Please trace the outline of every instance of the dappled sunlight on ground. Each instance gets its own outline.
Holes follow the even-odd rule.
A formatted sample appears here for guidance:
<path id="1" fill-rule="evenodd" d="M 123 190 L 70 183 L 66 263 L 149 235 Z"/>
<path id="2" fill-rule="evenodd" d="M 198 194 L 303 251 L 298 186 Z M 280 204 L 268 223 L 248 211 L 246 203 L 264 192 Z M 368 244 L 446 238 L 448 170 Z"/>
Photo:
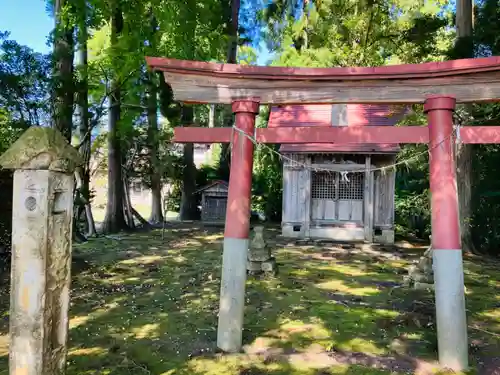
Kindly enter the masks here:
<path id="1" fill-rule="evenodd" d="M 222 251 L 222 235 L 219 230 L 187 227 L 176 223 L 167 229 L 165 241 L 161 240 L 161 231 L 132 233 L 100 238 L 74 247 L 68 375 L 110 374 L 115 375 L 172 375 L 225 374 L 229 375 L 340 374 L 350 375 L 415 374 L 424 375 L 436 372 L 436 343 L 432 292 L 401 289 L 402 276 L 411 261 L 425 250 L 408 246 L 394 248 L 341 245 L 324 242 L 298 244 L 278 237 L 275 230 L 269 229 L 266 234 L 279 264 L 278 276 L 249 277 L 247 285 L 243 353 L 224 355 L 216 351 L 216 334 Z M 500 327 L 499 299 L 494 290 L 498 285 L 500 265 L 494 261 L 483 262 L 469 257 L 466 262 L 466 278 L 470 331 L 474 364 L 484 374 L 492 355 L 498 355 Z M 0 326 L 0 374 L 7 374 L 7 319 Z M 0 312 L 4 317 L 8 304 L 4 303 Z M 7 302 L 8 291 L 0 295 Z"/>
<path id="2" fill-rule="evenodd" d="M 8 334 L 4 334 L 0 335 L 0 356 L 8 356 L 9 340 Z"/>
<path id="3" fill-rule="evenodd" d="M 347 285 L 341 280 L 332 280 L 321 283 L 316 284 L 317 287 L 323 289 L 336 291 L 346 293 L 353 295 L 365 296 L 377 294 L 379 292 L 378 289 L 370 287 L 365 287 L 355 288 L 351 286 Z"/>

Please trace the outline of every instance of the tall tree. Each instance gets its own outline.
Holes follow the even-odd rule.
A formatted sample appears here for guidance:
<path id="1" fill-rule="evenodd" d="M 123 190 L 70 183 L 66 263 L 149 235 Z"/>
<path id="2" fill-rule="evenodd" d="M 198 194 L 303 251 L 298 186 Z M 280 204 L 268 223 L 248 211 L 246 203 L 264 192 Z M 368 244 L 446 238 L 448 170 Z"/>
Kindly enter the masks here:
<path id="1" fill-rule="evenodd" d="M 457 173 L 457 179 L 461 182 L 457 185 L 458 189 L 460 218 L 462 245 L 465 251 L 475 252 L 475 247 L 472 239 L 472 235 L 471 231 L 472 227 L 471 223 L 472 213 L 472 162 L 474 150 L 473 145 L 458 144 L 456 151 Z M 473 32 L 473 0 L 457 0 L 456 5 L 456 24 L 457 36 L 455 46 L 453 53 L 455 58 L 469 58 L 474 57 Z M 463 114 L 466 119 L 472 112 L 472 106 L 467 105 Z"/>
<path id="2" fill-rule="evenodd" d="M 238 48 L 238 39 L 239 17 L 240 8 L 241 4 L 241 0 L 231 0 L 230 13 L 227 22 L 227 30 L 228 46 L 226 59 L 227 63 L 234 64 L 237 62 Z M 229 178 L 230 162 L 230 144 L 221 144 L 221 148 L 219 164 L 219 174 L 222 178 L 227 180 Z M 224 119 L 223 123 L 225 127 L 232 126 L 234 121 L 231 106 L 226 106 L 224 109 Z"/>
<path id="3" fill-rule="evenodd" d="M 151 173 L 151 191 L 152 195 L 151 210 L 149 221 L 153 223 L 162 223 L 164 220 L 162 209 L 162 196 L 161 169 L 158 152 L 159 141 L 158 120 L 157 112 L 158 110 L 158 91 L 154 73 L 149 73 L 148 76 L 147 114 L 148 126 L 148 132 L 147 136 L 148 140 L 149 153 Z"/>
<path id="4" fill-rule="evenodd" d="M 111 25 L 110 40 L 111 59 L 114 72 L 109 91 L 108 103 L 109 107 L 108 112 L 108 195 L 105 218 L 103 224 L 103 231 L 109 233 L 115 233 L 127 227 L 123 210 L 124 200 L 122 165 L 121 136 L 119 127 L 121 114 L 121 96 L 122 98 L 120 76 L 118 70 L 120 66 L 120 56 L 119 39 L 123 31 L 124 25 L 123 13 L 121 7 L 120 0 L 112 0 L 110 27 Z"/>
<path id="5" fill-rule="evenodd" d="M 196 185 L 196 167 L 194 163 L 194 143 L 187 143 L 183 145 L 183 168 L 184 166 L 182 177 L 182 191 L 179 218 L 182 220 L 193 220 L 197 218 L 197 203 L 195 195 Z M 184 126 L 189 126 L 193 124 L 194 120 L 194 108 L 190 105 L 182 105 L 181 124 Z"/>
<path id="6" fill-rule="evenodd" d="M 91 81 L 90 101 L 94 102 L 103 96 L 101 81 L 115 80 L 117 71 L 121 77 L 121 85 L 115 85 L 107 89 L 106 95 L 112 96 L 108 110 L 110 122 L 117 116 L 111 110 L 117 107 L 117 99 L 121 98 L 119 132 L 121 136 L 123 153 L 120 158 L 125 159 L 125 145 L 134 150 L 126 158 L 142 161 L 129 166 L 130 177 L 134 174 L 144 176 L 144 181 L 153 186 L 154 205 L 151 219 L 161 221 L 161 196 L 160 192 L 162 168 L 154 169 L 159 163 L 152 162 L 156 154 L 163 151 L 155 138 L 163 137 L 163 132 L 159 132 L 156 116 L 154 86 L 147 84 L 153 81 L 153 77 L 147 75 L 144 65 L 144 55 L 165 55 L 176 58 L 196 60 L 220 60 L 227 48 L 226 40 L 220 37 L 223 26 L 222 7 L 219 0 L 177 2 L 162 0 L 148 0 L 147 2 L 121 1 L 125 31 L 119 39 L 120 43 L 116 45 L 108 39 L 110 24 L 95 28 L 92 39 L 89 43 L 89 52 L 90 69 L 93 74 Z M 188 146 L 183 150 L 184 160 L 188 161 L 183 167 L 184 176 L 193 176 L 189 179 L 184 178 L 184 213 L 193 218 L 191 207 L 196 207 L 196 197 L 192 193 L 196 188 L 196 167 L 188 160 L 193 160 L 193 148 Z M 172 103 L 171 93 L 161 77 L 159 90 L 161 113 L 169 119 L 169 125 L 178 124 L 181 118 L 177 105 Z M 108 148 L 110 174 L 113 167 L 111 156 L 115 152 L 109 143 Z M 147 123 L 146 142 L 143 142 L 144 133 L 138 128 Z M 194 118 L 185 114 L 183 118 L 184 123 L 191 124 Z M 108 133 L 111 140 L 115 138 L 111 126 Z M 154 27 L 151 23 L 152 15 L 158 25 Z M 118 178 L 110 178 L 109 185 L 113 184 Z M 147 157 L 149 163 L 143 163 Z M 109 199 L 114 200 L 110 194 Z"/>
<path id="7" fill-rule="evenodd" d="M 231 0 L 230 12 L 230 16 L 227 23 L 228 48 L 227 53 L 227 63 L 234 64 L 237 62 L 238 39 L 239 17 L 239 13 L 241 4 L 241 0 Z"/>
<path id="8" fill-rule="evenodd" d="M 78 43 L 78 47 L 76 59 L 77 84 L 76 97 L 76 110 L 79 123 L 79 135 L 80 145 L 79 150 L 83 160 L 83 164 L 77 173 L 82 173 L 79 177 L 81 180 L 80 192 L 85 202 L 84 207 L 87 224 L 87 235 L 92 236 L 96 234 L 96 230 L 90 203 L 90 170 L 91 148 L 91 128 L 89 122 L 88 97 L 88 58 L 87 41 L 88 37 L 87 22 L 87 2 L 83 0 L 78 3 L 78 35 L 77 39 Z"/>
<path id="9" fill-rule="evenodd" d="M 158 91 L 157 76 L 151 72 L 146 72 L 147 98 L 147 120 L 148 124 L 147 139 L 147 143 L 149 150 L 150 177 L 151 194 L 152 198 L 151 203 L 151 211 L 149 219 L 150 223 L 162 223 L 164 220 L 162 209 L 162 191 L 161 168 L 159 158 L 159 145 L 158 114 Z M 152 8 L 155 5 L 151 4 L 149 11 L 149 22 L 150 26 L 148 42 L 150 55 L 157 53 L 158 45 L 158 23 Z"/>
<path id="10" fill-rule="evenodd" d="M 74 27 L 72 15 L 73 15 L 73 8 L 71 2 L 66 0 L 55 0 L 54 5 L 55 26 L 54 33 L 54 52 L 53 56 L 54 60 L 53 81 L 53 108 L 52 125 L 57 129 L 70 141 L 72 132 L 72 123 L 74 96 L 73 71 L 74 45 Z"/>
<path id="11" fill-rule="evenodd" d="M 182 31 L 179 29 L 174 31 L 174 42 L 177 50 L 174 56 L 180 58 L 192 60 L 207 60 L 219 57 L 221 44 L 219 30 L 222 23 L 219 15 L 222 14 L 222 8 L 219 3 L 219 0 L 210 6 L 211 12 L 203 11 L 208 4 L 202 4 L 195 0 L 188 0 L 181 5 L 176 16 L 177 22 L 183 25 Z M 194 163 L 194 144 L 185 144 L 183 147 L 183 163 L 182 186 L 180 216 L 181 220 L 191 220 L 197 218 L 197 198 L 195 194 L 197 169 Z M 183 126 L 190 126 L 195 122 L 194 109 L 191 105 L 182 105 L 180 120 Z M 161 96 L 166 97 L 164 92 Z M 217 29 L 217 33 L 213 32 Z"/>
<path id="12" fill-rule="evenodd" d="M 181 220 L 193 220 L 197 218 L 197 209 L 195 192 L 196 188 L 196 177 L 197 171 L 194 162 L 194 143 L 188 143 L 183 145 L 183 164 L 182 189 L 180 209 L 179 215 Z M 184 51 L 185 56 L 189 59 L 195 59 L 196 55 L 197 49 L 194 43 L 196 36 L 198 17 L 197 0 L 191 0 L 186 2 L 181 14 L 186 26 L 186 31 L 185 35 L 187 45 Z M 183 105 L 181 113 L 181 122 L 182 126 L 192 126 L 194 122 L 194 108 L 190 105 Z"/>

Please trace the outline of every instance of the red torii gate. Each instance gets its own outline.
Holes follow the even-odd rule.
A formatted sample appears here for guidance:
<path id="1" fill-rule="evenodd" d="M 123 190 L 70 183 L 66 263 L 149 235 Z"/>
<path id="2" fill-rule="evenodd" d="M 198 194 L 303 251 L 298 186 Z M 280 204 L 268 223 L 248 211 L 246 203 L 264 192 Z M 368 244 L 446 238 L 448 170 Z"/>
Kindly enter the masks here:
<path id="1" fill-rule="evenodd" d="M 430 153 L 430 180 L 432 215 L 432 240 L 439 358 L 441 365 L 460 371 L 468 367 L 467 332 L 462 259 L 455 166 L 453 154 L 453 114 L 456 103 L 497 101 L 500 97 L 500 57 L 457 60 L 410 65 L 402 65 L 365 68 L 292 68 L 245 66 L 147 57 L 150 68 L 163 72 L 166 82 L 171 85 L 176 100 L 186 103 L 216 103 L 231 104 L 235 117 L 235 128 L 175 128 L 174 143 L 232 143 L 229 192 L 224 238 L 223 261 L 218 332 L 218 346 L 225 351 L 233 352 L 241 350 L 249 225 L 253 154 L 254 146 L 249 136 L 261 143 L 428 143 Z M 359 127 L 308 127 L 255 129 L 255 120 L 260 104 L 312 104 L 317 103 L 365 103 L 406 104 L 423 103 L 429 126 L 389 127 L 369 126 Z M 464 143 L 500 143 L 500 127 L 463 126 L 459 129 L 460 141 Z"/>

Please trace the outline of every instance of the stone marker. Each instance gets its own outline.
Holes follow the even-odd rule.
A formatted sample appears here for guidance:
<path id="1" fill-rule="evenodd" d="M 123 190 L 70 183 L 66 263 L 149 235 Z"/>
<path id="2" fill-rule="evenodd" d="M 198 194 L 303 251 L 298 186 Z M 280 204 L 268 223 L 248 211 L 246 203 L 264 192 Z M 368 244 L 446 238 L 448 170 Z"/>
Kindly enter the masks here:
<path id="1" fill-rule="evenodd" d="M 71 147 L 59 132 L 51 128 L 31 127 L 0 157 L 0 164 L 4 169 L 15 169 L 13 203 L 10 320 L 10 342 L 9 369 L 11 375 L 59 375 L 64 373 L 66 363 L 71 254 L 74 170 L 81 160 L 77 150 Z"/>
<path id="2" fill-rule="evenodd" d="M 409 267 L 408 271 L 408 275 L 403 277 L 403 282 L 404 286 L 408 287 L 412 287 L 415 289 L 434 289 L 434 275 L 432 261 L 432 249 L 430 246 L 424 253 L 422 257 L 419 259 L 418 263 Z"/>
<path id="3" fill-rule="evenodd" d="M 272 257 L 270 249 L 265 242 L 264 237 L 264 226 L 254 226 L 254 235 L 252 241 L 250 242 L 247 261 L 247 269 L 250 273 L 271 272 L 276 272 L 276 260 Z"/>

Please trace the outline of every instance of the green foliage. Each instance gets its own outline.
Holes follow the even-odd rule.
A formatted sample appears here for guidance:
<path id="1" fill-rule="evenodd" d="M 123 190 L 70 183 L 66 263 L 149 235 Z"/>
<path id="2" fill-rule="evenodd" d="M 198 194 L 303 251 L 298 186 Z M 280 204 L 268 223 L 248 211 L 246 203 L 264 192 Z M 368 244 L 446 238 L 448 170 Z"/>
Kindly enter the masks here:
<path id="1" fill-rule="evenodd" d="M 395 222 L 397 232 L 403 235 L 411 235 L 421 238 L 427 238 L 430 234 L 430 204 L 429 181 L 429 170 L 428 145 L 409 145 L 403 145 L 401 152 L 398 155 L 396 162 L 398 164 L 396 174 L 395 199 Z M 427 122 L 421 105 L 415 105 L 397 126 L 419 125 L 423 125 Z"/>
<path id="2" fill-rule="evenodd" d="M 474 147 L 472 187 L 473 216 L 469 221 L 474 242 L 477 248 L 482 252 L 487 252 L 498 255 L 498 250 L 500 246 L 500 211 L 498 210 L 500 201 L 500 185 L 497 177 L 500 172 L 500 149 L 499 145 L 475 145 Z M 476 123 L 483 125 L 496 125 L 500 119 L 500 106 L 495 103 L 474 106 L 473 115 Z"/>
<path id="3" fill-rule="evenodd" d="M 122 101 L 118 130 L 122 149 L 130 175 L 140 177 L 146 185 L 150 185 L 152 168 L 149 162 L 146 113 L 147 103 L 146 86 L 152 80 L 158 87 L 162 127 L 157 136 L 161 180 L 173 183 L 174 189 L 169 202 L 169 209 L 176 210 L 180 197 L 181 180 L 184 170 L 179 149 L 170 144 L 173 127 L 181 124 L 181 106 L 174 99 L 171 89 L 162 77 L 153 78 L 145 65 L 144 56 L 167 56 L 173 58 L 209 61 L 226 61 L 231 2 L 227 0 L 146 0 L 77 0 L 66 4 L 61 13 L 61 21 L 66 29 L 89 27 L 89 61 L 88 65 L 90 125 L 93 129 L 92 153 L 106 150 L 106 132 L 102 130 L 108 113 L 107 100 L 113 93 L 112 82 L 120 89 Z M 276 56 L 273 65 L 321 67 L 348 66 L 366 66 L 433 61 L 459 56 L 474 43 L 475 56 L 500 55 L 500 7 L 497 0 L 483 0 L 477 3 L 474 36 L 451 49 L 455 36 L 453 2 L 446 0 L 316 0 L 310 1 L 274 0 L 267 2 L 248 0 L 241 3 L 238 63 L 255 64 L 257 60 L 256 46 L 262 37 Z M 49 121 L 50 56 L 38 54 L 8 38 L 6 32 L 0 35 L 0 152 L 6 149 L 26 127 L 36 123 L 44 125 Z M 396 223 L 403 232 L 426 237 L 429 231 L 428 159 L 425 146 L 405 145 L 397 161 L 412 160 L 398 167 L 396 191 Z M 485 145 L 475 147 L 474 174 L 474 214 L 470 222 L 476 239 L 484 251 L 499 248 L 500 226 L 496 205 L 500 188 L 495 178 L 500 159 L 500 147 Z M 254 166 L 253 209 L 264 212 L 268 218 L 279 221 L 281 213 L 282 169 L 276 147 L 256 146 Z M 475 122 L 483 124 L 497 124 L 500 119 L 500 104 L 474 106 Z M 117 5 L 123 13 L 123 31 L 111 47 L 109 19 Z M 202 167 L 197 173 L 197 188 L 219 177 L 216 167 Z M 195 106 L 195 122 L 203 127 L 208 125 L 208 105 Z M 417 106 L 401 125 L 425 123 L 421 107 Z M 216 106 L 216 126 L 224 125 L 224 106 Z M 267 126 L 268 108 L 264 108 L 258 119 L 258 128 Z M 220 151 L 215 150 L 214 159 L 219 160 Z M 81 81 L 81 72 L 77 71 L 76 78 Z M 49 10 L 53 8 L 53 1 L 48 1 Z"/>
<path id="4" fill-rule="evenodd" d="M 441 58 L 451 40 L 451 35 L 445 27 L 451 20 L 442 10 L 447 1 L 407 1 L 393 0 L 381 2 L 337 0 L 313 1 L 307 8 L 303 2 L 304 9 L 297 9 L 298 4 L 286 4 L 279 0 L 275 0 L 267 10 L 266 17 L 270 23 L 267 39 L 273 49 L 280 53 L 274 64 L 289 66 L 310 66 L 314 67 L 343 66 L 374 66 L 397 62 L 420 62 L 431 59 Z M 279 9 L 282 13 L 286 7 L 289 17 L 284 20 L 276 16 Z"/>
<path id="5" fill-rule="evenodd" d="M 242 45 L 238 50 L 238 63 L 242 65 L 255 65 L 257 61 L 257 54 L 256 50 L 252 47 L 248 45 Z"/>
<path id="6" fill-rule="evenodd" d="M 0 107 L 3 111 L 0 115 L 0 121 L 16 129 L 23 129 L 32 125 L 43 125 L 47 123 L 49 111 L 48 92 L 50 72 L 50 57 L 36 52 L 25 46 L 20 45 L 16 41 L 8 39 L 8 33 L 0 33 Z"/>
<path id="7" fill-rule="evenodd" d="M 259 145 L 255 151 L 253 177 L 252 202 L 252 206 L 254 210 L 265 214 L 267 220 L 278 222 L 281 221 L 282 207 L 282 167 L 279 155 L 279 145 Z M 269 117 L 269 107 L 262 107 L 257 120 L 256 127 L 266 127 Z"/>
<path id="8" fill-rule="evenodd" d="M 487 252 L 494 255 L 499 255 L 500 239 L 500 213 L 498 209 L 500 201 L 500 186 L 497 179 L 500 163 L 500 147 L 496 145 L 476 145 L 473 147 L 472 206 L 473 216 L 467 221 L 470 226 L 474 243 L 477 249 L 482 252 Z M 470 47 L 470 43 L 474 43 L 474 53 L 476 57 L 490 56 L 500 54 L 500 40 L 498 36 L 500 28 L 500 7 L 497 0 L 485 0 L 477 3 L 475 9 L 475 20 L 473 37 L 465 40 L 459 45 L 454 52 L 457 56 L 463 56 L 463 50 Z M 488 104 L 474 105 L 472 111 L 473 124 L 488 125 L 496 125 L 500 120 L 500 106 L 497 102 Z"/>
<path id="9" fill-rule="evenodd" d="M 9 34 L 0 32 L 0 150 L 0 154 L 4 151 L 31 125 L 45 125 L 49 119 L 48 90 L 50 79 L 50 57 L 33 51 L 28 47 L 20 45 L 16 41 L 8 39 Z"/>
<path id="10" fill-rule="evenodd" d="M 172 185 L 172 189 L 171 191 L 168 195 L 164 202 L 166 211 L 170 211 L 175 212 L 179 212 L 180 208 L 182 189 L 180 182 L 180 180 L 178 180 Z"/>
<path id="11" fill-rule="evenodd" d="M 17 126 L 13 125 L 15 123 L 8 112 L 4 109 L 0 107 L 0 155 L 7 150 L 22 133 L 23 130 Z"/>
<path id="12" fill-rule="evenodd" d="M 201 188 L 205 186 L 209 183 L 217 180 L 221 180 L 221 177 L 219 173 L 218 166 L 216 165 L 202 165 L 199 169 L 197 174 L 196 181 L 197 186 Z"/>
<path id="13" fill-rule="evenodd" d="M 181 124 L 181 106 L 174 100 L 171 88 L 166 84 L 161 73 L 156 79 L 146 68 L 144 56 L 166 56 L 172 58 L 200 60 L 220 60 L 224 57 L 228 39 L 224 35 L 224 25 L 228 4 L 214 0 L 191 0 L 184 2 L 169 0 L 151 0 L 140 2 L 129 0 L 117 1 L 123 14 L 123 30 L 112 47 L 110 41 L 110 26 L 109 21 L 114 4 L 97 0 L 91 0 L 91 10 L 88 23 L 91 27 L 89 46 L 89 87 L 90 109 L 95 127 L 107 114 L 106 98 L 113 93 L 112 80 L 120 90 L 121 98 L 121 111 L 118 128 L 122 152 L 125 156 L 129 176 L 140 177 L 146 186 L 150 186 L 153 168 L 150 162 L 150 148 L 148 142 L 146 110 L 148 106 L 146 88 L 152 80 L 157 87 L 159 94 L 159 112 L 163 118 L 164 125 L 157 136 L 158 148 L 158 167 L 162 180 L 173 184 L 174 190 L 169 199 L 169 209 L 177 208 L 180 197 L 181 180 L 185 168 L 179 155 L 180 150 L 171 144 L 172 128 Z M 208 106 L 196 106 L 195 111 L 196 121 L 203 125 L 208 124 Z"/>

